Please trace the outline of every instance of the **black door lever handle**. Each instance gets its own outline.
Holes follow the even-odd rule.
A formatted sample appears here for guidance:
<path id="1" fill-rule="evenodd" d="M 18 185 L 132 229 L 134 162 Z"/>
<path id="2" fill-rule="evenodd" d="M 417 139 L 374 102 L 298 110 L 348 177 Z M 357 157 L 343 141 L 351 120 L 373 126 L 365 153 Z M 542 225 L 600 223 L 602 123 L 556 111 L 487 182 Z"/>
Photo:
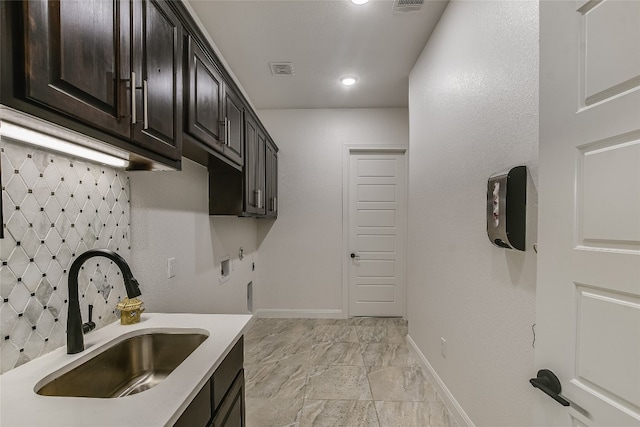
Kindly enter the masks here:
<path id="1" fill-rule="evenodd" d="M 570 406 L 570 402 L 568 401 L 560 395 L 561 391 L 561 385 L 559 380 L 555 374 L 551 371 L 546 369 L 538 370 L 537 377 L 529 380 L 532 386 L 539 389 L 551 397 L 563 406 Z"/>

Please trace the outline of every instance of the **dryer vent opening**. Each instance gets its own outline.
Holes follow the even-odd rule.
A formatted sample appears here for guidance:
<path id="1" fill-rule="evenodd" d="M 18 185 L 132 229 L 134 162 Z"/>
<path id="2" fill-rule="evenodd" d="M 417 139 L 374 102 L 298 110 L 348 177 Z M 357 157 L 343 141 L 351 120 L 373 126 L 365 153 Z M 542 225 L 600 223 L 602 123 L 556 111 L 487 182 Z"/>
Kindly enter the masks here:
<path id="1" fill-rule="evenodd" d="M 247 311 L 251 313 L 253 313 L 253 285 L 252 281 L 247 284 Z"/>

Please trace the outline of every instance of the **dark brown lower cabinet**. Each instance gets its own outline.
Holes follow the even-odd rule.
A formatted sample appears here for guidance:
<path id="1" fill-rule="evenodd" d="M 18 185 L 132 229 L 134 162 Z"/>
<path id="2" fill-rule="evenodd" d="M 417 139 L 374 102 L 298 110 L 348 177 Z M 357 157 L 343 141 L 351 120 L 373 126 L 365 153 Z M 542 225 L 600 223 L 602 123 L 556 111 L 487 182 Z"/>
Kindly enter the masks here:
<path id="1" fill-rule="evenodd" d="M 211 380 L 209 380 L 194 399 L 174 425 L 174 427 L 191 427 L 208 426 L 211 419 L 212 412 L 211 403 Z"/>
<path id="2" fill-rule="evenodd" d="M 243 364 L 243 337 L 241 337 L 223 361 L 209 380 L 196 396 L 174 425 L 174 427 L 245 427 L 245 419 L 244 377 Z"/>
<path id="3" fill-rule="evenodd" d="M 242 369 L 238 374 L 230 389 L 218 409 L 209 427 L 245 427 L 245 409 L 244 386 L 244 374 Z"/>

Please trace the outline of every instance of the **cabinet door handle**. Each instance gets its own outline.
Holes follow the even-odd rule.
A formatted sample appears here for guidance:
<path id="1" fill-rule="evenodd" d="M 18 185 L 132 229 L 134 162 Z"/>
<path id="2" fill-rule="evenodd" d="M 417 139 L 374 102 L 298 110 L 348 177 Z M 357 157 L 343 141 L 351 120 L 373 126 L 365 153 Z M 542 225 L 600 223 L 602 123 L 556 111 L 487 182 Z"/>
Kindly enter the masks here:
<path id="1" fill-rule="evenodd" d="M 135 126 L 137 118 L 136 115 L 136 77 L 135 72 L 131 72 L 131 79 L 130 83 L 131 91 L 131 124 Z"/>
<path id="2" fill-rule="evenodd" d="M 224 131 L 220 134 L 224 136 L 222 141 L 223 145 L 230 146 L 231 129 L 230 128 L 230 120 L 225 117 L 225 119 L 220 121 L 220 126 L 224 128 Z"/>
<path id="3" fill-rule="evenodd" d="M 220 134 L 221 143 L 226 146 L 227 132 L 227 123 L 226 118 L 223 120 L 219 120 L 220 131 L 219 136 Z"/>
<path id="4" fill-rule="evenodd" d="M 263 207 L 262 204 L 262 192 L 259 188 L 258 190 L 255 190 L 256 198 L 256 207 L 260 209 Z"/>
<path id="5" fill-rule="evenodd" d="M 143 80 L 143 87 L 142 85 L 143 93 L 143 129 L 147 130 L 149 126 L 148 123 L 148 84 L 147 79 Z"/>

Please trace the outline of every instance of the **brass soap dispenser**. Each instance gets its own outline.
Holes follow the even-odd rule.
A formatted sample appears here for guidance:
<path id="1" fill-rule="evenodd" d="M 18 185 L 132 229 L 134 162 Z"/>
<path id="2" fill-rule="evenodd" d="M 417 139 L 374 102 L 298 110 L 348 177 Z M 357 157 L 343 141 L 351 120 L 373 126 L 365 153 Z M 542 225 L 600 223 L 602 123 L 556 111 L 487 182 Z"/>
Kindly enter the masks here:
<path id="1" fill-rule="evenodd" d="M 143 307 L 143 303 L 140 299 L 136 298 L 128 299 L 130 298 L 125 298 L 117 304 L 117 308 L 121 313 L 120 319 L 122 325 L 127 325 L 134 324 L 140 322 L 141 313 L 145 311 Z"/>

